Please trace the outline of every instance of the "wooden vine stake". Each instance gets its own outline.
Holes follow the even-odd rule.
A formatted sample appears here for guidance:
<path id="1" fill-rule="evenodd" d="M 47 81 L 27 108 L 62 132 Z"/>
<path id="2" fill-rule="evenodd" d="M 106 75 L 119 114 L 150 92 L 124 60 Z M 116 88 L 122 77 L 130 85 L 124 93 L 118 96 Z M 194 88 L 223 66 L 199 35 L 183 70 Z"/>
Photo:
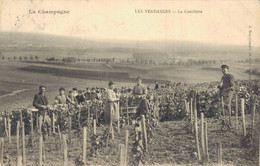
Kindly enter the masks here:
<path id="1" fill-rule="evenodd" d="M 145 151 L 148 152 L 147 136 L 146 127 L 145 117 L 146 116 L 142 115 L 142 128 L 143 132 L 144 140 Z"/>
<path id="2" fill-rule="evenodd" d="M 53 134 L 55 134 L 55 113 L 53 111 L 53 119 L 52 123 L 54 124 L 52 124 L 53 128 Z"/>
<path id="3" fill-rule="evenodd" d="M 44 141 L 43 140 L 42 147 L 42 151 L 43 155 L 42 153 L 43 157 L 44 158 L 42 158 L 44 162 L 46 160 L 45 149 Z"/>
<path id="4" fill-rule="evenodd" d="M 120 120 L 118 118 L 117 125 L 118 133 L 120 133 Z"/>
<path id="5" fill-rule="evenodd" d="M 43 164 L 43 139 L 41 135 L 39 138 L 39 166 L 42 166 Z"/>
<path id="6" fill-rule="evenodd" d="M 41 137 L 42 133 L 42 118 L 43 118 L 40 114 L 39 119 L 39 131 L 38 131 L 40 134 Z"/>
<path id="7" fill-rule="evenodd" d="M 204 115 L 205 114 L 201 113 L 201 138 L 202 152 L 202 158 L 204 162 L 205 160 L 205 143 L 204 128 Z"/>
<path id="8" fill-rule="evenodd" d="M 222 165 L 222 142 L 221 144 L 220 140 L 218 140 L 218 152 L 217 150 L 218 154 L 218 164 Z"/>
<path id="9" fill-rule="evenodd" d="M 120 106 L 120 116 L 122 116 L 123 118 L 122 106 Z"/>
<path id="10" fill-rule="evenodd" d="M 22 110 L 20 110 L 20 124 L 22 124 L 23 118 Z"/>
<path id="11" fill-rule="evenodd" d="M 33 147 L 33 113 L 31 113 L 30 117 L 31 115 L 31 134 L 30 132 L 31 136 L 31 147 Z"/>
<path id="12" fill-rule="evenodd" d="M 22 166 L 23 165 L 22 162 L 22 156 L 20 155 L 19 154 L 16 158 L 16 166 Z M 20 122 L 20 121 L 19 120 L 19 122 Z"/>
<path id="13" fill-rule="evenodd" d="M 87 127 L 83 127 L 83 161 L 86 166 L 86 161 L 87 147 Z"/>
<path id="14" fill-rule="evenodd" d="M 190 116 L 191 124 L 193 124 L 193 109 L 192 105 L 193 101 L 193 98 L 191 98 L 190 101 Z"/>
<path id="15" fill-rule="evenodd" d="M 81 107 L 79 110 L 79 114 L 78 117 L 79 115 L 78 120 L 78 127 L 80 132 L 82 132 L 81 123 L 80 121 L 81 117 Z"/>
<path id="16" fill-rule="evenodd" d="M 204 156 L 205 163 L 208 163 L 209 159 L 208 148 L 208 137 L 207 132 L 208 134 L 207 129 L 207 123 L 208 122 L 204 121 L 204 130 L 205 144 L 205 158 Z"/>
<path id="17" fill-rule="evenodd" d="M 113 141 L 114 139 L 114 133 L 113 124 L 111 122 L 111 133 L 112 137 L 111 135 Z"/>
<path id="18" fill-rule="evenodd" d="M 256 106 L 256 102 L 255 98 L 253 98 L 252 105 L 252 125 L 251 123 L 252 129 L 252 134 L 251 132 L 252 135 L 252 139 L 253 137 L 254 126 L 255 120 L 255 112 Z"/>
<path id="19" fill-rule="evenodd" d="M 200 161 L 201 160 L 200 149 L 199 144 L 198 131 L 198 127 L 197 116 L 197 112 L 196 108 L 192 108 L 194 109 L 194 125 L 195 135 L 195 139 L 196 147 L 198 155 L 198 160 Z"/>
<path id="20" fill-rule="evenodd" d="M 246 130 L 245 117 L 244 103 L 245 101 L 242 97 L 241 100 L 241 111 L 242 117 L 243 131 L 243 136 L 246 136 Z"/>
<path id="21" fill-rule="evenodd" d="M 187 106 L 186 110 L 187 108 L 187 113 L 190 114 L 190 106 L 189 108 L 190 104 L 188 101 L 186 106 Z"/>
<path id="22" fill-rule="evenodd" d="M 3 155 L 4 151 L 4 138 L 2 137 L 0 137 L 0 165 L 3 165 L 3 157 L 4 153 Z"/>
<path id="23" fill-rule="evenodd" d="M 224 103 L 223 96 L 221 96 L 221 97 L 221 103 L 222 113 L 224 117 L 225 115 Z"/>
<path id="24" fill-rule="evenodd" d="M 19 142 L 19 137 L 20 131 L 19 133 L 20 129 L 20 121 L 17 121 L 16 135 L 16 139 L 17 149 L 17 157 L 19 154 L 19 145 L 20 147 Z"/>
<path id="25" fill-rule="evenodd" d="M 185 107 L 186 115 L 189 111 L 187 105 L 188 104 L 186 100 L 184 100 L 185 104 Z"/>
<path id="26" fill-rule="evenodd" d="M 8 118 L 8 138 L 10 144 L 11 142 L 11 124 L 9 116 Z"/>
<path id="27" fill-rule="evenodd" d="M 68 161 L 67 160 L 67 143 L 66 139 L 67 139 L 65 134 L 62 134 L 63 140 L 63 147 L 64 161 L 64 166 L 67 166 L 68 162 L 67 164 Z"/>
<path id="28" fill-rule="evenodd" d="M 235 119 L 236 133 L 238 130 L 238 102 L 237 93 L 235 96 Z"/>
<path id="29" fill-rule="evenodd" d="M 40 115 L 36 114 L 36 128 L 39 134 L 39 116 Z"/>
<path id="30" fill-rule="evenodd" d="M 229 125 L 232 126 L 231 117 L 232 110 L 231 106 L 231 102 L 228 103 L 229 119 Z M 230 98 L 229 100 L 231 100 Z"/>
<path id="31" fill-rule="evenodd" d="M 126 162 L 125 164 L 126 159 L 124 158 L 126 158 L 125 151 L 125 145 L 123 144 L 121 144 L 119 145 L 120 149 L 120 166 L 126 166 Z"/>
<path id="32" fill-rule="evenodd" d="M 94 119 L 93 122 L 93 134 L 96 135 L 96 119 Z"/>
<path id="33" fill-rule="evenodd" d="M 128 105 L 128 96 L 126 99 L 126 107 L 127 121 L 127 125 L 129 125 L 129 118 Z"/>
<path id="34" fill-rule="evenodd" d="M 59 138 L 60 146 L 59 146 L 61 150 L 62 144 L 62 136 L 60 130 L 60 126 L 58 124 L 58 128 L 57 126 L 58 130 Z"/>
<path id="35" fill-rule="evenodd" d="M 69 144 L 71 144 L 71 126 L 72 128 L 71 123 L 71 116 L 69 115 L 68 119 L 69 117 L 68 121 L 69 119 L 69 125 L 68 123 L 69 127 Z"/>
<path id="36" fill-rule="evenodd" d="M 125 165 L 127 165 L 127 157 L 128 155 L 127 156 L 128 150 L 127 152 L 128 148 L 128 142 L 129 132 L 130 131 L 126 130 L 125 144 Z"/>
<path id="37" fill-rule="evenodd" d="M 5 130 L 5 134 L 8 138 L 8 129 L 7 122 L 7 118 L 5 116 L 4 121 Z"/>
<path id="38" fill-rule="evenodd" d="M 121 115 L 120 114 L 121 106 L 120 108 L 120 104 L 118 101 L 118 110 L 119 108 L 117 115 L 117 132 L 120 133 L 120 119 Z"/>
<path id="39" fill-rule="evenodd" d="M 26 155 L 25 140 L 25 133 L 24 122 L 22 122 L 22 156 L 23 160 L 22 158 L 23 164 L 24 165 L 26 165 Z"/>
<path id="40" fill-rule="evenodd" d="M 88 121 L 87 119 L 89 125 L 90 123 L 90 105 L 88 105 Z"/>

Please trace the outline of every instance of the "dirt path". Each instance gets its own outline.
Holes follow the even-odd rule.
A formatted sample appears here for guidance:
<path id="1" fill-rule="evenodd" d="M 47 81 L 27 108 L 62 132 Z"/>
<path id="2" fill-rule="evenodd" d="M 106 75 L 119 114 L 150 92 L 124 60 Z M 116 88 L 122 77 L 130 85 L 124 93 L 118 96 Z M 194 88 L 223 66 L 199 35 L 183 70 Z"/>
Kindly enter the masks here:
<path id="1" fill-rule="evenodd" d="M 20 90 L 16 90 L 11 93 L 0 96 L 0 99 L 8 96 L 13 96 L 19 93 L 24 92 L 28 90 L 31 90 L 29 89 L 24 89 Z"/>

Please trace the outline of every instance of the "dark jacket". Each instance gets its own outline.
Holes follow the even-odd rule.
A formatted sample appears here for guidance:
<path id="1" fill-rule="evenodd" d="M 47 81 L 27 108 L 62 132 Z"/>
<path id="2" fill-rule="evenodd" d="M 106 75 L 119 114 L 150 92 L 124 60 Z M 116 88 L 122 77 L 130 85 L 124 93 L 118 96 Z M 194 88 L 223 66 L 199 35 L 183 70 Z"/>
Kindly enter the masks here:
<path id="1" fill-rule="evenodd" d="M 96 93 L 91 93 L 90 95 L 90 99 L 93 100 L 97 99 L 98 101 L 98 97 Z"/>
<path id="2" fill-rule="evenodd" d="M 82 95 L 77 95 L 76 98 L 77 102 L 80 104 L 84 102 L 85 101 L 85 97 Z"/>
<path id="3" fill-rule="evenodd" d="M 42 95 L 38 93 L 38 95 L 37 93 L 34 97 L 33 104 L 34 107 L 40 110 L 42 110 L 41 106 L 43 105 L 46 106 L 48 105 L 48 99 L 46 95 L 46 93 L 43 97 Z"/>
<path id="4" fill-rule="evenodd" d="M 222 89 L 225 90 L 223 89 L 228 90 L 232 90 L 233 92 L 234 88 L 235 80 L 233 76 L 234 75 L 229 74 L 225 74 L 227 75 L 222 76 L 223 84 Z"/>

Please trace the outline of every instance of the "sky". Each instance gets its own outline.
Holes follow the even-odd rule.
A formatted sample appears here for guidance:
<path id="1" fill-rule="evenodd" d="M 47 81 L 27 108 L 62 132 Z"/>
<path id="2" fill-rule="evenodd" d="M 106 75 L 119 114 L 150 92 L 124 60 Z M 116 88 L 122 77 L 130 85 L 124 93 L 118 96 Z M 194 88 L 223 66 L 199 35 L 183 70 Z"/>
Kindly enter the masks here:
<path id="1" fill-rule="evenodd" d="M 252 46 L 256 47 L 260 46 L 260 0 L 195 0 L 191 1 L 169 0 L 97 0 L 76 0 L 78 1 L 69 0 L 0 0 L 0 12 L 1 16 L 0 23 L 0 31 L 24 32 L 28 32 L 79 37 L 84 39 L 107 40 L 133 40 L 137 41 L 148 40 L 158 40 L 165 41 L 176 40 L 200 42 L 215 44 L 248 45 L 248 27 L 252 25 Z M 38 13 L 38 10 L 69 10 L 70 14 L 29 14 L 29 10 L 34 10 Z M 161 13 L 145 13 L 145 9 L 165 9 L 177 12 L 165 14 Z M 182 13 L 178 13 L 178 11 L 193 10 L 202 11 L 202 13 Z M 135 13 L 138 9 L 143 11 L 143 13 Z"/>

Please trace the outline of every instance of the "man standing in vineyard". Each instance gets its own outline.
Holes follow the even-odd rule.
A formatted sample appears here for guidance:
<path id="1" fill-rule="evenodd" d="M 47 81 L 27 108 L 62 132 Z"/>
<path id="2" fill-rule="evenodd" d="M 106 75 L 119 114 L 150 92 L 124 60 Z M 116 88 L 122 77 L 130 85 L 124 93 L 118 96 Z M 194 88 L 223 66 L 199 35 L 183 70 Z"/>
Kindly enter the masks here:
<path id="1" fill-rule="evenodd" d="M 44 116 L 46 111 L 47 111 L 49 106 L 48 103 L 48 99 L 46 93 L 45 95 L 46 87 L 44 86 L 40 86 L 39 89 L 39 93 L 34 96 L 33 105 L 33 106 L 39 110 L 39 114 L 42 116 Z"/>
<path id="2" fill-rule="evenodd" d="M 223 75 L 221 79 L 220 83 L 218 87 L 220 90 L 220 95 L 221 99 L 223 97 L 224 104 L 228 107 L 229 113 L 231 117 L 231 103 L 232 97 L 234 93 L 234 85 L 235 81 L 234 76 L 228 73 L 229 67 L 226 65 L 222 65 L 221 67 Z M 230 124 L 231 126 L 231 121 Z"/>

